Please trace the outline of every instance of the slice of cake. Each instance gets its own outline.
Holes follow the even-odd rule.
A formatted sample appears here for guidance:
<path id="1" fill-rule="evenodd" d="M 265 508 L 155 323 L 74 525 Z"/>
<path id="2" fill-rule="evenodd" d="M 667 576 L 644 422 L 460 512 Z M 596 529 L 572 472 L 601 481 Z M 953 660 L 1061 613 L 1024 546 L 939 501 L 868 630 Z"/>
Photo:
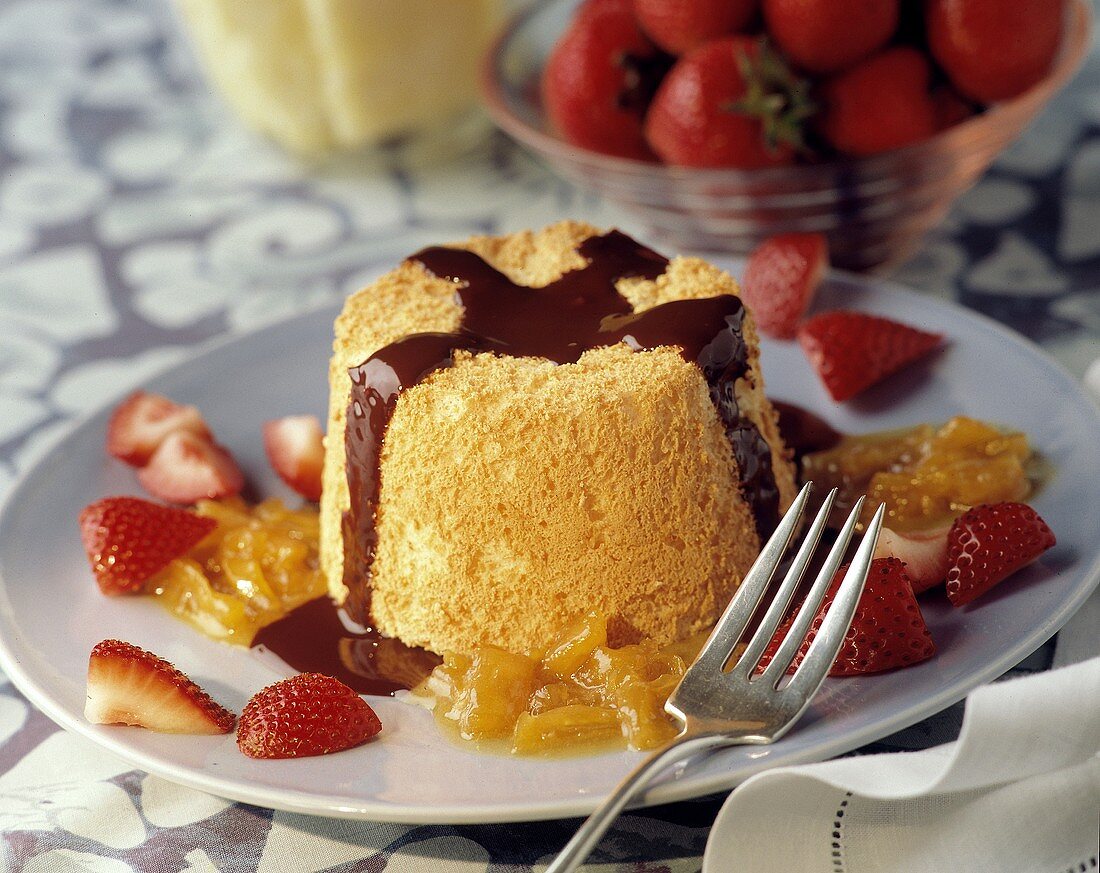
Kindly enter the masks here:
<path id="1" fill-rule="evenodd" d="M 620 641 L 643 634 L 661 643 L 682 639 L 713 624 L 794 493 L 794 475 L 759 373 L 757 334 L 732 277 L 698 258 L 665 259 L 616 231 L 604 234 L 586 225 L 564 221 L 548 228 L 424 250 L 350 298 L 336 322 L 321 520 L 321 557 L 332 595 L 355 619 L 414 646 L 463 652 L 488 642 L 516 651 L 539 649 L 566 623 L 592 610 L 607 614 Z"/>

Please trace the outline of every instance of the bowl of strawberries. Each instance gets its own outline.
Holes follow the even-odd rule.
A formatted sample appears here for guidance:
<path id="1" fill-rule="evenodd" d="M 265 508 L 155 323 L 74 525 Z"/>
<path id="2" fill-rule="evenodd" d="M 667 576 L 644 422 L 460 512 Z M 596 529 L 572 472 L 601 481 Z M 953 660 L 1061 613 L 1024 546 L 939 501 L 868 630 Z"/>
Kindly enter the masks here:
<path id="1" fill-rule="evenodd" d="M 833 264 L 857 270 L 887 266 L 902 260 L 1071 77 L 1088 49 L 1091 18 L 1087 0 L 614 0 L 551 0 L 526 9 L 508 26 L 486 57 L 482 88 L 490 114 L 502 129 L 544 159 L 559 175 L 620 205 L 642 221 L 653 235 L 687 249 L 741 253 L 780 233 L 826 234 Z"/>

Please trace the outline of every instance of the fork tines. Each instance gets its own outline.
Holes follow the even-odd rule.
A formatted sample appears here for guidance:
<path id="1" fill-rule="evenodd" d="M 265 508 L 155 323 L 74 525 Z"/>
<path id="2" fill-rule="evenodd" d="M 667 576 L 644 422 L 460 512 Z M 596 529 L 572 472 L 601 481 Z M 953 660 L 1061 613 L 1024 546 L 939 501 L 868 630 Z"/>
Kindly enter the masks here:
<path id="1" fill-rule="evenodd" d="M 731 672 L 734 678 L 762 681 L 777 688 L 800 647 L 850 544 L 864 501 L 862 497 L 854 505 L 789 630 L 760 677 L 756 676 L 760 659 L 770 643 L 819 544 L 837 496 L 836 488 L 831 490 L 809 528 L 805 538 L 758 627 Z M 812 483 L 805 485 L 746 575 L 740 588 L 720 619 L 692 668 L 721 669 L 734 651 L 797 532 L 811 492 Z M 859 602 L 885 511 L 881 505 L 872 519 L 824 621 L 787 688 L 813 694 L 835 658 Z"/>

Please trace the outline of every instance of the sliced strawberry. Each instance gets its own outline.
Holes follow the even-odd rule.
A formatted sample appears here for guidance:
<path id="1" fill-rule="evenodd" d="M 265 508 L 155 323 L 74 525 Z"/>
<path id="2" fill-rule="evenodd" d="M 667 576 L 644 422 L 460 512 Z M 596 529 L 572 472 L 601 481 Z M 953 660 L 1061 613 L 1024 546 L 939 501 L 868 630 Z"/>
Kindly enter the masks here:
<path id="1" fill-rule="evenodd" d="M 800 344 L 834 400 L 845 401 L 940 346 L 943 340 L 942 335 L 926 332 L 889 319 L 851 311 L 837 310 L 815 316 L 800 325 L 797 333 Z"/>
<path id="2" fill-rule="evenodd" d="M 932 657 L 936 649 L 901 561 L 895 558 L 873 560 L 865 588 L 848 632 L 829 675 L 846 676 L 880 672 L 911 665 Z M 807 652 L 833 600 L 847 569 L 846 565 L 838 571 L 811 626 L 788 671 L 793 672 Z M 789 618 L 780 627 L 761 659 L 761 669 L 769 664 L 794 620 Z"/>
<path id="3" fill-rule="evenodd" d="M 130 395 L 116 407 L 108 424 L 106 446 L 109 454 L 133 466 L 140 467 L 147 463 L 157 448 L 169 434 L 178 431 L 190 433 L 201 438 L 210 439 L 210 431 L 197 407 L 180 405 L 161 395 L 137 391 Z"/>
<path id="4" fill-rule="evenodd" d="M 783 234 L 766 240 L 750 255 L 741 285 L 741 295 L 752 311 L 757 326 L 763 333 L 782 339 L 790 339 L 795 337 L 798 324 L 812 299 L 828 265 L 828 243 L 822 234 Z"/>
<path id="5" fill-rule="evenodd" d="M 293 758 L 329 754 L 361 744 L 382 731 L 381 722 L 369 705 L 350 688 L 334 678 L 317 673 L 304 673 L 268 686 L 252 697 L 241 715 L 237 736 L 238 746 L 245 755 L 255 758 Z"/>
<path id="6" fill-rule="evenodd" d="M 166 507 L 133 497 L 108 497 L 83 508 L 79 518 L 82 541 L 97 582 L 102 592 L 111 595 L 137 591 L 149 579 L 174 559 L 186 553 L 216 527 L 216 521 L 181 509 Z"/>
<path id="7" fill-rule="evenodd" d="M 150 494 L 166 501 L 183 504 L 192 504 L 201 499 L 214 499 L 237 495 L 244 485 L 243 475 L 229 452 L 215 443 L 187 432 L 174 432 L 166 438 L 145 467 L 138 472 L 138 480 Z"/>
<path id="8" fill-rule="evenodd" d="M 945 527 L 925 532 L 902 534 L 884 527 L 881 531 L 874 554 L 875 558 L 895 557 L 905 565 L 906 573 L 910 579 L 914 593 L 920 593 L 936 586 L 944 581 L 948 567 L 948 556 L 947 543 L 949 528 Z"/>
<path id="9" fill-rule="evenodd" d="M 1021 503 L 1008 502 L 975 506 L 955 521 L 948 536 L 948 568 L 946 576 L 947 595 L 954 606 L 962 606 L 978 597 L 1037 558 L 1056 544 L 1055 534 L 1033 508 Z"/>
<path id="10" fill-rule="evenodd" d="M 322 470 L 324 458 L 323 435 L 319 421 L 316 416 L 304 415 L 287 417 L 266 422 L 263 427 L 263 437 L 265 450 L 272 467 L 282 480 L 296 492 L 309 500 L 316 501 L 320 500 L 322 485 Z"/>
<path id="11" fill-rule="evenodd" d="M 133 725 L 160 732 L 187 734 L 225 734 L 232 730 L 236 716 L 210 698 L 200 687 L 167 661 L 128 642 L 110 639 L 101 642 L 93 648 L 89 662 L 85 716 L 90 723 Z"/>

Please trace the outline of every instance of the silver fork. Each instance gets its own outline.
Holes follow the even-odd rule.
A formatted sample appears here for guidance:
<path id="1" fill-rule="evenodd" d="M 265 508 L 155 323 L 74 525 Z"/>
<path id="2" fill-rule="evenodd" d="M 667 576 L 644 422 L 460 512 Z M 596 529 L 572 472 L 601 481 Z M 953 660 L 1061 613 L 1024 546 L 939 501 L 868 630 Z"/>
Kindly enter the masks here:
<path id="1" fill-rule="evenodd" d="M 885 511 L 882 505 L 875 514 L 810 648 L 788 683 L 779 687 L 845 555 L 864 502 L 861 497 L 850 513 L 789 630 L 767 667 L 756 676 L 758 662 L 773 636 L 816 549 L 838 491 L 832 490 L 822 505 L 773 600 L 740 658 L 729 671 L 724 670 L 798 528 L 813 485 L 807 482 L 771 536 L 701 650 L 669 698 L 664 709 L 681 724 L 680 734 L 630 773 L 581 827 L 544 873 L 570 873 L 584 861 L 628 802 L 655 776 L 671 765 L 701 753 L 735 745 L 772 743 L 785 734 L 805 710 L 827 674 L 849 628 L 867 577 Z"/>

